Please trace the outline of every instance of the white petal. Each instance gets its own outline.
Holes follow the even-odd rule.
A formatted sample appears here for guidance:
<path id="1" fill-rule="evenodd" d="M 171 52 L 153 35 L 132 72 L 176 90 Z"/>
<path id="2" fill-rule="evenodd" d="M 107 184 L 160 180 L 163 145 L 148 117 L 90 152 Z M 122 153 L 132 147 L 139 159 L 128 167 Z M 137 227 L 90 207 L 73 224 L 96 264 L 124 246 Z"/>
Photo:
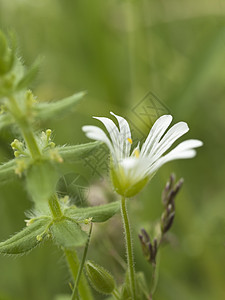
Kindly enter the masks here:
<path id="1" fill-rule="evenodd" d="M 180 159 L 185 159 L 192 158 L 196 155 L 196 151 L 192 148 L 196 148 L 202 146 L 203 144 L 201 141 L 197 140 L 188 140 L 183 142 L 176 147 L 166 155 L 160 158 L 148 168 L 148 174 L 154 173 L 156 171 L 163 165 L 168 162 L 173 160 Z"/>
<path id="2" fill-rule="evenodd" d="M 117 115 L 112 112 L 110 112 L 113 116 L 117 118 L 119 124 L 120 132 L 120 141 L 122 149 L 123 149 L 124 157 L 128 157 L 130 154 L 131 144 L 129 141 L 130 138 L 131 140 L 131 133 L 130 128 L 128 123 L 124 118 Z"/>
<path id="3" fill-rule="evenodd" d="M 162 136 L 165 132 L 169 126 L 172 121 L 172 116 L 170 115 L 164 115 L 159 118 L 156 121 L 153 125 L 146 140 L 143 145 L 141 151 L 141 155 L 146 155 L 151 151 L 152 147 L 158 143 Z"/>
<path id="4" fill-rule="evenodd" d="M 88 138 L 95 140 L 104 142 L 108 147 L 110 151 L 111 152 L 114 159 L 115 159 L 115 152 L 109 139 L 106 135 L 102 129 L 96 126 L 92 126 L 86 125 L 87 126 L 83 126 L 82 129 L 85 133 Z"/>
<path id="5" fill-rule="evenodd" d="M 123 168 L 125 172 L 126 173 L 127 173 L 131 170 L 133 169 L 133 170 L 137 168 L 138 164 L 138 160 L 134 157 L 130 157 L 123 159 L 120 163 L 120 164 Z"/>
<path id="6" fill-rule="evenodd" d="M 124 171 L 124 172 L 129 180 L 135 182 L 135 183 L 137 182 L 146 176 L 146 165 L 147 161 L 146 158 L 139 158 L 133 157 L 129 157 L 124 159 L 120 162 L 120 164 Z"/>
<path id="7" fill-rule="evenodd" d="M 172 154 L 170 153 L 163 157 L 162 157 L 155 162 L 151 167 L 150 169 L 149 167 L 148 173 L 149 175 L 156 172 L 160 167 L 170 161 L 180 159 L 187 159 L 192 158 L 196 155 L 196 151 L 194 149 L 190 149 L 192 150 L 189 150 L 177 153 Z"/>
<path id="8" fill-rule="evenodd" d="M 189 129 L 187 123 L 183 122 L 179 122 L 171 127 L 161 140 L 157 145 L 155 144 L 151 151 L 149 155 L 151 156 L 153 161 L 155 161 L 165 153 L 172 145 L 175 141 L 187 132 L 189 131 Z"/>
<path id="9" fill-rule="evenodd" d="M 191 140 L 187 140 L 182 142 L 175 148 L 171 151 L 177 150 L 175 151 L 180 151 L 189 150 L 189 149 L 201 147 L 203 144 L 203 142 L 199 140 L 193 139 L 189 139 Z"/>
<path id="10" fill-rule="evenodd" d="M 119 160 L 122 156 L 122 151 L 121 146 L 119 142 L 119 131 L 117 127 L 114 122 L 110 119 L 105 117 L 92 117 L 102 122 L 106 128 L 110 136 L 115 152 Z"/>

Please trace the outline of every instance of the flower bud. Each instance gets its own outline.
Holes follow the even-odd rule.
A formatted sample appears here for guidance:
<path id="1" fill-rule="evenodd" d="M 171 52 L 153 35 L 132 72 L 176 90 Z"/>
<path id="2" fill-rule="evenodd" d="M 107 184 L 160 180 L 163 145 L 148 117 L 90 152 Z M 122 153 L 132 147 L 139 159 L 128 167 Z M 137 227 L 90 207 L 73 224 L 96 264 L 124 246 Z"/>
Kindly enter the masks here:
<path id="1" fill-rule="evenodd" d="M 107 294 L 111 294 L 113 291 L 115 287 L 115 281 L 111 274 L 106 270 L 102 267 L 91 261 L 87 261 L 86 266 L 86 271 L 91 284 L 92 284 L 93 288 L 97 290 L 100 293 Z"/>

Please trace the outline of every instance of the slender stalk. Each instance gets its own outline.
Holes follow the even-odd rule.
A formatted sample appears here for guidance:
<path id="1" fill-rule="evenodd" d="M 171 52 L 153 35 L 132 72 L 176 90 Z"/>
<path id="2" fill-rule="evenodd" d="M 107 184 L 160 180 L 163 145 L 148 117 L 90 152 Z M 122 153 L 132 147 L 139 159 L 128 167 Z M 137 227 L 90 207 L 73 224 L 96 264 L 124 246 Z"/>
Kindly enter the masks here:
<path id="1" fill-rule="evenodd" d="M 71 250 L 65 249 L 64 250 L 64 251 L 67 261 L 70 271 L 75 281 L 77 277 L 79 268 L 79 261 L 76 252 Z M 80 279 L 79 286 L 78 288 L 79 294 L 82 300 L 93 300 L 93 298 L 88 284 L 85 277 L 82 275 Z"/>
<path id="2" fill-rule="evenodd" d="M 121 211 L 123 222 L 125 235 L 126 247 L 127 258 L 128 268 L 130 283 L 130 287 L 132 296 L 132 300 L 136 300 L 136 288 L 135 275 L 134 260 L 132 243 L 130 227 L 127 211 L 126 206 L 126 198 L 124 197 L 122 197 L 121 202 Z"/>
<path id="3" fill-rule="evenodd" d="M 81 278 L 82 273 L 84 266 L 86 258 L 89 245 L 90 241 L 90 239 L 92 231 L 92 226 L 93 226 L 91 222 L 88 238 L 88 239 L 85 246 L 81 263 L 79 267 L 78 273 L 76 278 L 72 295 L 72 300 L 77 300 L 78 288 L 79 282 Z"/>
<path id="4" fill-rule="evenodd" d="M 159 255 L 160 253 L 157 254 L 157 259 L 156 264 L 153 265 L 152 275 L 151 276 L 150 293 L 150 300 L 153 300 L 153 296 L 156 290 L 158 282 L 159 272 L 160 255 Z"/>
<path id="5" fill-rule="evenodd" d="M 27 146 L 31 154 L 32 158 L 36 159 L 40 157 L 41 155 L 41 153 L 36 141 L 35 137 L 28 121 L 26 118 L 26 117 L 23 112 L 18 105 L 18 104 L 14 97 L 10 97 L 9 99 L 11 104 L 11 109 L 10 109 L 12 114 L 16 120 L 19 127 L 21 131 Z"/>

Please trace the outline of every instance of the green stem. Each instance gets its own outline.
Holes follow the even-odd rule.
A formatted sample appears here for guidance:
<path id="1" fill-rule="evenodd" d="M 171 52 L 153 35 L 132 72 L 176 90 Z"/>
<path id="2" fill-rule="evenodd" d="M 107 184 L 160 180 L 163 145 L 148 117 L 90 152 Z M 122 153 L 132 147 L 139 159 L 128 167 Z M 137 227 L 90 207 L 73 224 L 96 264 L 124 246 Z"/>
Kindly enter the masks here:
<path id="1" fill-rule="evenodd" d="M 112 294 L 113 296 L 116 300 L 120 300 L 120 296 L 118 290 L 116 289 L 115 288 Z"/>
<path id="2" fill-rule="evenodd" d="M 121 212 L 123 221 L 125 236 L 126 246 L 127 258 L 128 268 L 130 283 L 130 287 L 132 296 L 132 300 L 136 300 L 136 286 L 135 277 L 134 260 L 132 244 L 131 234 L 129 221 L 126 206 L 126 198 L 122 197 L 121 202 Z"/>
<path id="3" fill-rule="evenodd" d="M 55 194 L 54 194 L 49 198 L 48 203 L 54 219 L 60 219 L 63 215 L 62 211 L 61 210 L 57 195 Z"/>
<path id="4" fill-rule="evenodd" d="M 22 132 L 24 139 L 29 150 L 33 159 L 36 159 L 40 157 L 41 155 L 41 153 L 36 141 L 35 137 L 30 127 L 28 122 L 26 121 L 24 121 L 22 125 L 22 122 L 18 123 Z"/>
<path id="5" fill-rule="evenodd" d="M 86 243 L 85 248 L 83 254 L 82 260 L 80 265 L 79 268 L 78 272 L 74 286 L 73 292 L 72 294 L 72 298 L 70 299 L 75 300 L 77 299 L 77 294 L 79 282 L 81 278 L 82 273 L 84 266 L 86 258 L 89 245 L 91 233 L 92 233 L 92 226 L 93 226 L 91 222 L 90 227 L 87 243 L 86 241 Z"/>
<path id="6" fill-rule="evenodd" d="M 21 130 L 22 134 L 28 148 L 33 159 L 35 159 L 40 158 L 41 154 L 40 150 L 38 146 L 34 135 L 30 125 L 26 117 L 18 105 L 18 104 L 14 97 L 10 97 L 11 109 L 10 109 L 12 114 Z"/>
<path id="7" fill-rule="evenodd" d="M 155 264 L 151 267 L 153 267 L 151 278 L 150 291 L 150 300 L 153 300 L 153 296 L 156 290 L 158 282 L 159 272 L 160 255 L 159 255 L 160 253 L 157 254 L 157 259 L 156 264 Z"/>
<path id="8" fill-rule="evenodd" d="M 65 257 L 66 255 L 68 265 L 71 273 L 75 281 L 77 277 L 79 268 L 79 261 L 76 252 L 71 250 L 65 249 L 64 248 Z M 78 290 L 82 300 L 93 300 L 93 298 L 88 284 L 85 277 L 82 275 L 80 279 Z"/>

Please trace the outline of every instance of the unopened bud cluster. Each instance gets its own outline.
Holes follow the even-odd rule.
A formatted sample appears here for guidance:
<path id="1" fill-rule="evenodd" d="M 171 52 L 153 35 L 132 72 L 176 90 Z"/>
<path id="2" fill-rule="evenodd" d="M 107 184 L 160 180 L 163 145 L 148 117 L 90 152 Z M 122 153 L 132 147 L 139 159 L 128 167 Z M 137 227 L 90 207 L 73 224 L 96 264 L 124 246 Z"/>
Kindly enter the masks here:
<path id="1" fill-rule="evenodd" d="M 145 256 L 146 260 L 154 266 L 156 265 L 156 258 L 159 247 L 163 240 L 164 235 L 166 234 L 171 227 L 173 223 L 175 215 L 175 198 L 181 188 L 183 183 L 183 179 L 180 179 L 175 185 L 175 176 L 172 174 L 164 189 L 162 193 L 162 201 L 164 208 L 160 221 L 160 234 L 155 237 L 152 240 L 149 235 L 145 229 L 141 229 L 141 233 L 139 234 L 139 238 L 144 256 Z"/>
<path id="2" fill-rule="evenodd" d="M 141 229 L 141 234 L 139 234 L 139 238 L 141 243 L 143 253 L 148 262 L 149 262 L 153 265 L 157 264 L 156 263 L 156 258 L 158 246 L 158 243 L 156 238 L 153 239 L 153 241 L 151 241 L 150 237 L 146 231 L 145 229 Z"/>
<path id="3" fill-rule="evenodd" d="M 162 196 L 162 202 L 164 206 L 164 211 L 161 217 L 161 228 L 162 234 L 166 233 L 171 227 L 173 223 L 175 215 L 175 198 L 181 188 L 183 183 L 183 179 L 180 179 L 176 185 L 175 182 L 175 178 L 174 174 L 172 174 L 163 191 Z"/>
<path id="4" fill-rule="evenodd" d="M 25 147 L 24 143 L 18 140 L 19 139 L 14 139 L 14 140 L 11 144 L 11 146 L 14 151 L 14 152 L 15 157 L 24 156 L 22 157 L 27 156 L 28 156 L 28 153 L 26 148 Z"/>

